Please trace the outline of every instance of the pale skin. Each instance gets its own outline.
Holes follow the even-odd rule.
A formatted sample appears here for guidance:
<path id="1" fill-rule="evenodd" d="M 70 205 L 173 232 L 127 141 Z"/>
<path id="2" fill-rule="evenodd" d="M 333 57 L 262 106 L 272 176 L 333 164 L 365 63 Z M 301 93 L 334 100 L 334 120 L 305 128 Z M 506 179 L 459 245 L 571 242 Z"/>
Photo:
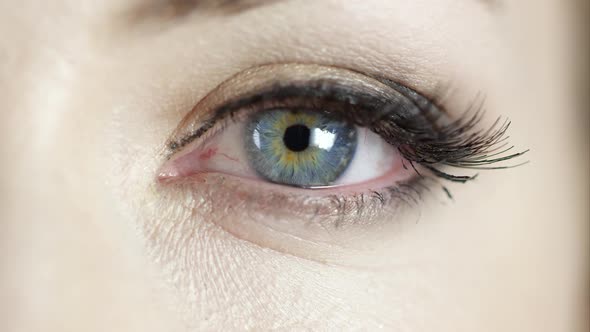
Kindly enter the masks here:
<path id="1" fill-rule="evenodd" d="M 191 9 L 178 0 L 176 14 L 162 1 L 149 6 L 147 1 L 0 1 L 0 154 L 0 218 L 1 222 L 0 331 L 189 331 L 260 330 L 513 331 L 579 331 L 586 324 L 587 230 L 587 143 L 582 138 L 574 98 L 571 62 L 565 61 L 574 49 L 567 23 L 571 14 L 564 1 L 506 1 L 501 3 L 471 0 L 369 1 L 276 1 L 259 6 L 223 8 L 211 1 Z M 403 214 L 392 214 L 342 229 L 297 224 L 265 211 L 259 226 L 247 224 L 251 203 L 227 210 L 224 187 L 180 188 L 159 183 L 158 172 L 166 162 L 164 150 L 171 136 L 196 104 L 222 82 L 247 69 L 266 64 L 311 64 L 383 74 L 420 91 L 437 92 L 442 83 L 452 86 L 445 100 L 451 114 L 459 115 L 478 93 L 486 95 L 486 125 L 499 116 L 511 118 L 510 141 L 521 150 L 532 149 L 524 158 L 532 163 L 508 170 L 482 172 L 475 183 L 449 185 L 454 200 L 436 193 Z M 183 208 L 192 202 L 201 202 L 197 209 Z"/>

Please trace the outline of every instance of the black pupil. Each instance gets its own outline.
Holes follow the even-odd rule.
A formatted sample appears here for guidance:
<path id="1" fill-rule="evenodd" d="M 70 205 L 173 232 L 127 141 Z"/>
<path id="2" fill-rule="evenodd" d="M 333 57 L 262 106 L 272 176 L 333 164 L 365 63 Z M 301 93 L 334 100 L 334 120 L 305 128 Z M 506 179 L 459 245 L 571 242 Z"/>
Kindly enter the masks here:
<path id="1" fill-rule="evenodd" d="M 283 140 L 286 147 L 292 151 L 297 152 L 303 151 L 308 148 L 309 144 L 310 136 L 310 130 L 307 126 L 298 124 L 287 128 L 284 134 Z"/>

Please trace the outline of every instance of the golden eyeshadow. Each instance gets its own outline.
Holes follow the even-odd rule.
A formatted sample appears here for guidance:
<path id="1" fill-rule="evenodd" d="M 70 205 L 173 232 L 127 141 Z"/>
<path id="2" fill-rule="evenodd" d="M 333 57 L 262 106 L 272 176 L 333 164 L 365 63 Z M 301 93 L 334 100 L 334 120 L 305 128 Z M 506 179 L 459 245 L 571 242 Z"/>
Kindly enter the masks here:
<path id="1" fill-rule="evenodd" d="M 396 89 L 402 86 L 391 81 L 384 82 L 357 72 L 345 69 L 307 64 L 285 64 L 283 65 L 268 65 L 249 69 L 239 73 L 222 83 L 215 89 L 215 93 L 211 93 L 201 100 L 183 120 L 168 142 L 167 147 L 173 152 L 201 136 L 211 129 L 219 119 L 243 109 L 281 107 L 302 107 L 313 108 L 329 106 L 324 99 L 334 99 L 332 107 L 337 108 L 342 112 L 348 112 L 353 105 L 347 102 L 342 103 L 336 99 L 343 99 L 362 107 L 370 99 L 381 104 L 396 99 L 407 99 Z M 300 94 L 307 89 L 310 94 L 317 94 L 314 96 Z M 321 94 L 332 94 L 330 98 Z M 352 100 L 356 96 L 357 100 Z"/>

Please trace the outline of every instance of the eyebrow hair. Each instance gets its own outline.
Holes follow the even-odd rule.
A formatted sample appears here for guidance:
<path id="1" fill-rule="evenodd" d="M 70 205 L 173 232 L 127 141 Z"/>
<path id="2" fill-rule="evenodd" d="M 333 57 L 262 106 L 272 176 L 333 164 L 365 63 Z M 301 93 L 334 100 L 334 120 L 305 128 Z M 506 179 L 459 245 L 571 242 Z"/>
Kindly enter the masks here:
<path id="1" fill-rule="evenodd" d="M 126 16 L 131 23 L 136 23 L 148 20 L 169 21 L 186 17 L 197 11 L 204 11 L 210 15 L 235 15 L 247 11 L 279 2 L 287 1 L 289 0 L 140 0 L 140 3 L 129 10 Z M 473 1 L 483 5 L 488 10 L 492 12 L 499 12 L 503 7 L 503 0 L 464 0 L 467 1 Z"/>
<path id="2" fill-rule="evenodd" d="M 131 9 L 129 13 L 130 18 L 134 21 L 141 21 L 152 18 L 159 19 L 172 19 L 184 17 L 198 10 L 206 11 L 209 14 L 228 15 L 232 15 L 281 1 L 286 0 L 143 0 L 139 5 Z"/>

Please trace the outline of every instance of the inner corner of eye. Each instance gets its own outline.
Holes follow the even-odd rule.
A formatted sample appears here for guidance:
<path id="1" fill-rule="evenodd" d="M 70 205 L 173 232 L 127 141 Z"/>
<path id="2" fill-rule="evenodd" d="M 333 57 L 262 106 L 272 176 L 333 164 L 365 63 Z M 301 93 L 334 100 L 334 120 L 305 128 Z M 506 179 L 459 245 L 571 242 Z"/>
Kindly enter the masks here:
<path id="1" fill-rule="evenodd" d="M 187 177 L 198 174 L 220 173 L 242 178 L 260 180 L 275 184 L 303 188 L 316 188 L 353 186 L 370 183 L 376 186 L 383 186 L 379 182 L 394 182 L 406 180 L 409 175 L 403 171 L 402 158 L 395 148 L 383 140 L 379 135 L 368 129 L 354 125 L 337 117 L 311 110 L 274 109 L 255 113 L 238 122 L 230 124 L 204 142 L 193 147 L 187 152 L 171 160 L 165 171 L 169 177 Z"/>

